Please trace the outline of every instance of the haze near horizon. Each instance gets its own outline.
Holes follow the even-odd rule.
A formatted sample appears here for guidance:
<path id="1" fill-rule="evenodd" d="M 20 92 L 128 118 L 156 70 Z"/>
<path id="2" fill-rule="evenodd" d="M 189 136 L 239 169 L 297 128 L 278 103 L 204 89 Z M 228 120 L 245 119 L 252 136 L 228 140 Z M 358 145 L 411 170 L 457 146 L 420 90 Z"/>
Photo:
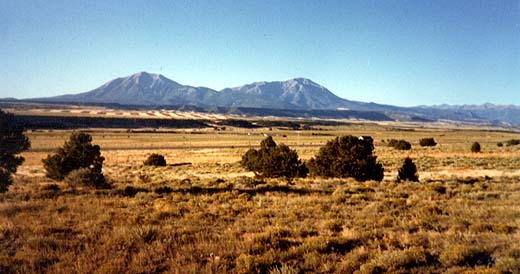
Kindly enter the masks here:
<path id="1" fill-rule="evenodd" d="M 161 74 L 181 84 L 203 86 L 218 90 L 259 81 L 281 81 L 298 77 L 310 78 L 344 99 L 404 106 L 443 104 L 481 104 L 487 102 L 498 104 L 520 104 L 520 1 L 397 1 L 393 2 L 351 1 L 306 2 L 300 1 L 155 1 L 151 2 L 123 1 L 33 1 L 29 2 L 7 0 L 0 3 L 0 37 L 0 60 L 4 60 L 0 70 L 0 97 L 32 98 L 84 92 L 91 90 L 112 79 L 143 71 Z"/>

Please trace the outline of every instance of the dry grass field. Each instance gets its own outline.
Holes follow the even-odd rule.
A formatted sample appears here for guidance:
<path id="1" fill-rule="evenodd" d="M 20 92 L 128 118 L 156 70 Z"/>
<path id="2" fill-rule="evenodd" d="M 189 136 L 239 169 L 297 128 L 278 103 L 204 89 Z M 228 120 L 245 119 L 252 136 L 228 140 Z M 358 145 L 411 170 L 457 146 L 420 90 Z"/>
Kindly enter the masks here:
<path id="1" fill-rule="evenodd" d="M 258 129 L 227 128 L 223 131 L 204 129 L 162 131 L 93 130 L 89 132 L 105 158 L 103 171 L 113 184 L 112 190 L 100 190 L 75 188 L 45 178 L 41 160 L 68 139 L 70 131 L 28 131 L 33 147 L 23 154 L 27 161 L 20 167 L 10 191 L 0 195 L 0 273 L 388 273 L 520 273 L 520 146 L 497 147 L 496 143 L 520 137 L 518 133 L 462 128 L 399 128 L 397 124 L 385 125 L 355 123 L 349 126 L 316 128 L 303 131 L 264 128 Z M 329 140 L 340 135 L 371 135 L 375 141 L 375 153 L 386 170 L 383 182 L 371 181 L 360 183 L 350 179 L 331 179 L 309 178 L 296 180 L 290 185 L 281 180 L 257 181 L 237 163 L 248 148 L 258 146 L 265 134 L 271 134 L 277 143 L 284 143 L 297 150 L 301 158 L 310 159 Z M 421 183 L 395 182 L 398 167 L 408 155 L 417 163 Z M 152 153 L 162 153 L 171 166 L 161 167 L 142 166 L 143 161 Z M 408 139 L 412 144 L 412 151 L 399 151 L 386 146 L 386 139 Z M 433 136 L 439 145 L 435 147 L 419 147 L 419 139 Z M 477 140 L 482 146 L 482 153 L 470 153 L 470 146 Z"/>

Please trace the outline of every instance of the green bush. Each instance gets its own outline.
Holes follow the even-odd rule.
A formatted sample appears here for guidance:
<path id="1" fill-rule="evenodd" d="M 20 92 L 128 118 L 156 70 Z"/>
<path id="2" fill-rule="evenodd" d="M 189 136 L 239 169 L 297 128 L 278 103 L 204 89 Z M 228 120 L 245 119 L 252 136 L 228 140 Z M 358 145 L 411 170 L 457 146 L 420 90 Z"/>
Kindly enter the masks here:
<path id="1" fill-rule="evenodd" d="M 479 143 L 478 142 L 474 142 L 471 147 L 471 151 L 475 153 L 481 152 L 481 147 Z"/>
<path id="2" fill-rule="evenodd" d="M 352 177 L 359 181 L 373 180 L 380 181 L 383 179 L 383 168 L 381 164 L 376 162 L 377 156 L 372 154 L 374 147 L 372 138 L 368 136 L 363 137 L 347 136 L 342 136 L 327 142 L 325 146 L 321 147 L 317 155 L 309 161 L 309 168 L 312 175 L 324 177 Z"/>
<path id="3" fill-rule="evenodd" d="M 49 155 L 44 159 L 42 160 L 45 168 L 47 177 L 56 180 L 63 180 L 71 171 L 82 168 L 86 168 L 101 174 L 102 166 L 104 159 L 100 153 L 100 147 L 97 145 L 92 145 L 92 138 L 89 134 L 83 133 L 73 133 L 63 147 L 59 148 L 54 155 Z"/>
<path id="4" fill-rule="evenodd" d="M 296 151 L 283 144 L 277 145 L 272 138 L 269 136 L 261 142 L 259 150 L 250 149 L 242 156 L 241 165 L 248 170 L 254 172 L 256 177 L 263 178 L 286 178 L 289 182 L 292 178 L 299 177 L 306 177 L 308 170 L 304 163 L 299 159 Z"/>
<path id="5" fill-rule="evenodd" d="M 437 143 L 435 142 L 434 138 L 422 138 L 421 140 L 420 138 L 419 144 L 422 146 L 436 146 Z"/>
<path id="6" fill-rule="evenodd" d="M 65 177 L 64 181 L 71 186 L 76 187 L 89 187 L 97 189 L 110 189 L 111 186 L 106 180 L 102 173 L 93 170 L 88 168 L 80 168 L 72 171 Z"/>
<path id="7" fill-rule="evenodd" d="M 144 161 L 144 165 L 153 166 L 166 166 L 166 161 L 163 155 L 153 153 Z"/>
<path id="8" fill-rule="evenodd" d="M 418 182 L 419 181 L 419 177 L 418 177 L 416 165 L 413 162 L 411 158 L 407 157 L 404 161 L 402 166 L 398 171 L 398 173 L 397 182 L 406 181 L 406 180 L 414 182 Z"/>
<path id="9" fill-rule="evenodd" d="M 0 193 L 6 192 L 10 184 L 12 184 L 12 178 L 11 174 L 16 172 L 18 166 L 22 164 L 24 160 L 24 158 L 20 156 L 15 156 L 25 150 L 29 149 L 30 143 L 27 137 L 24 133 L 24 127 L 14 119 L 14 115 L 4 112 L 0 109 Z"/>
<path id="10" fill-rule="evenodd" d="M 410 150 L 411 148 L 411 144 L 405 140 L 401 140 L 391 139 L 388 142 L 388 146 L 400 150 Z"/>

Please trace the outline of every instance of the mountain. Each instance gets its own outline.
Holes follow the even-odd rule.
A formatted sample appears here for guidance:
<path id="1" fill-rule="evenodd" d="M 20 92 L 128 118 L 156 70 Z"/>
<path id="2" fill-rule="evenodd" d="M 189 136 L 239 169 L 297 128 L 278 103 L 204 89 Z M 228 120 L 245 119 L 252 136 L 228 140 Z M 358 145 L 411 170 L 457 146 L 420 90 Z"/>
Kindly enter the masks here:
<path id="1" fill-rule="evenodd" d="M 422 108 L 427 109 L 445 111 L 453 111 L 461 113 L 467 113 L 479 118 L 496 123 L 509 123 L 513 125 L 520 125 L 520 106 L 510 105 L 497 105 L 489 103 L 479 105 L 450 105 L 428 106 Z"/>
<path id="2" fill-rule="evenodd" d="M 144 72 L 140 72 L 129 76 L 114 79 L 93 90 L 82 93 L 32 99 L 37 101 L 91 103 L 113 103 L 127 105 L 190 105 L 200 107 L 252 107 L 257 108 L 315 110 L 348 109 L 360 111 L 399 111 L 405 109 L 394 106 L 360 102 L 347 100 L 339 97 L 326 88 L 306 78 L 296 78 L 285 81 L 257 82 L 233 88 L 228 88 L 218 91 L 208 88 L 183 85 L 167 78 L 162 75 Z"/>
<path id="3" fill-rule="evenodd" d="M 297 78 L 286 81 L 264 82 L 258 82 L 234 88 L 228 88 L 218 91 L 204 87 L 196 87 L 180 84 L 159 74 L 152 74 L 145 72 L 140 72 L 130 76 L 114 79 L 95 89 L 84 93 L 58 96 L 37 99 L 47 101 L 76 102 L 87 103 L 110 103 L 144 105 L 186 105 L 203 106 L 275 108 L 282 109 L 325 109 L 348 108 L 356 103 L 340 98 L 324 87 L 308 79 Z"/>
<path id="4" fill-rule="evenodd" d="M 242 108 L 277 109 L 286 111 L 309 110 L 333 110 L 342 109 L 357 112 L 378 112 L 396 120 L 411 121 L 425 121 L 448 120 L 505 125 L 509 124 L 520 125 L 520 106 L 503 106 L 488 104 L 477 106 L 472 105 L 452 106 L 447 105 L 435 106 L 401 107 L 396 106 L 347 100 L 339 97 L 326 88 L 308 79 L 302 78 L 296 78 L 285 81 L 257 82 L 233 88 L 228 88 L 218 91 L 205 87 L 197 87 L 180 84 L 161 75 L 144 72 L 140 72 L 129 76 L 115 79 L 93 90 L 82 93 L 43 98 L 31 99 L 33 101 L 87 103 L 112 103 L 126 105 L 164 106 L 190 106 L 204 108 L 222 107 L 227 108 Z"/>
<path id="5" fill-rule="evenodd" d="M 111 103 L 141 105 L 155 105 L 160 104 L 164 105 L 173 104 L 178 105 L 191 104 L 198 105 L 198 102 L 211 101 L 212 97 L 217 96 L 217 92 L 211 89 L 203 87 L 194 87 L 180 84 L 165 77 L 159 74 L 152 74 L 145 72 L 140 72 L 130 76 L 114 79 L 95 89 L 84 93 L 58 96 L 39 99 L 46 101 L 74 102 L 89 103 Z"/>
<path id="6" fill-rule="evenodd" d="M 262 82 L 257 82 L 233 88 L 227 88 L 220 91 L 221 97 L 217 103 L 224 106 L 235 107 L 255 107 L 266 108 L 289 109 L 327 109 L 346 108 L 353 102 L 340 98 L 324 87 L 308 79 L 302 78 L 295 78 L 286 81 Z"/>

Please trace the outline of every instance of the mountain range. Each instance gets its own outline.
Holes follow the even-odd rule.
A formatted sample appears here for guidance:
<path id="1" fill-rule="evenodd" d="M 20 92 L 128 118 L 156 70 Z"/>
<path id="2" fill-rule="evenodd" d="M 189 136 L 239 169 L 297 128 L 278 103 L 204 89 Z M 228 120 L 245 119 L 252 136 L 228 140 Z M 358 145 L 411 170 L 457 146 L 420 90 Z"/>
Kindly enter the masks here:
<path id="1" fill-rule="evenodd" d="M 445 120 L 520 125 L 520 107 L 512 105 L 507 106 L 490 104 L 478 105 L 462 105 L 458 106 L 446 105 L 433 106 L 401 107 L 388 105 L 347 100 L 339 97 L 326 88 L 306 78 L 296 78 L 285 81 L 257 82 L 233 88 L 226 88 L 219 91 L 205 87 L 198 87 L 180 84 L 161 75 L 144 72 L 140 72 L 129 76 L 114 79 L 93 90 L 83 93 L 31 99 L 35 101 L 89 103 L 113 103 L 125 105 L 164 105 L 208 107 L 277 109 L 301 111 L 306 110 L 343 110 L 373 112 L 380 112 L 397 120 L 416 120 L 420 121 Z"/>
<path id="2" fill-rule="evenodd" d="M 233 88 L 228 88 L 218 91 L 204 87 L 197 87 L 180 84 L 161 75 L 144 72 L 140 72 L 130 76 L 114 79 L 95 89 L 84 93 L 58 96 L 38 99 L 39 100 L 69 102 L 96 103 L 110 103 L 142 105 L 190 105 L 202 107 L 214 106 L 225 107 L 244 107 L 290 109 L 332 109 L 353 107 L 358 108 L 357 103 L 340 98 L 324 87 L 308 79 L 302 78 L 296 78 L 285 81 L 263 82 L 257 82 Z"/>

